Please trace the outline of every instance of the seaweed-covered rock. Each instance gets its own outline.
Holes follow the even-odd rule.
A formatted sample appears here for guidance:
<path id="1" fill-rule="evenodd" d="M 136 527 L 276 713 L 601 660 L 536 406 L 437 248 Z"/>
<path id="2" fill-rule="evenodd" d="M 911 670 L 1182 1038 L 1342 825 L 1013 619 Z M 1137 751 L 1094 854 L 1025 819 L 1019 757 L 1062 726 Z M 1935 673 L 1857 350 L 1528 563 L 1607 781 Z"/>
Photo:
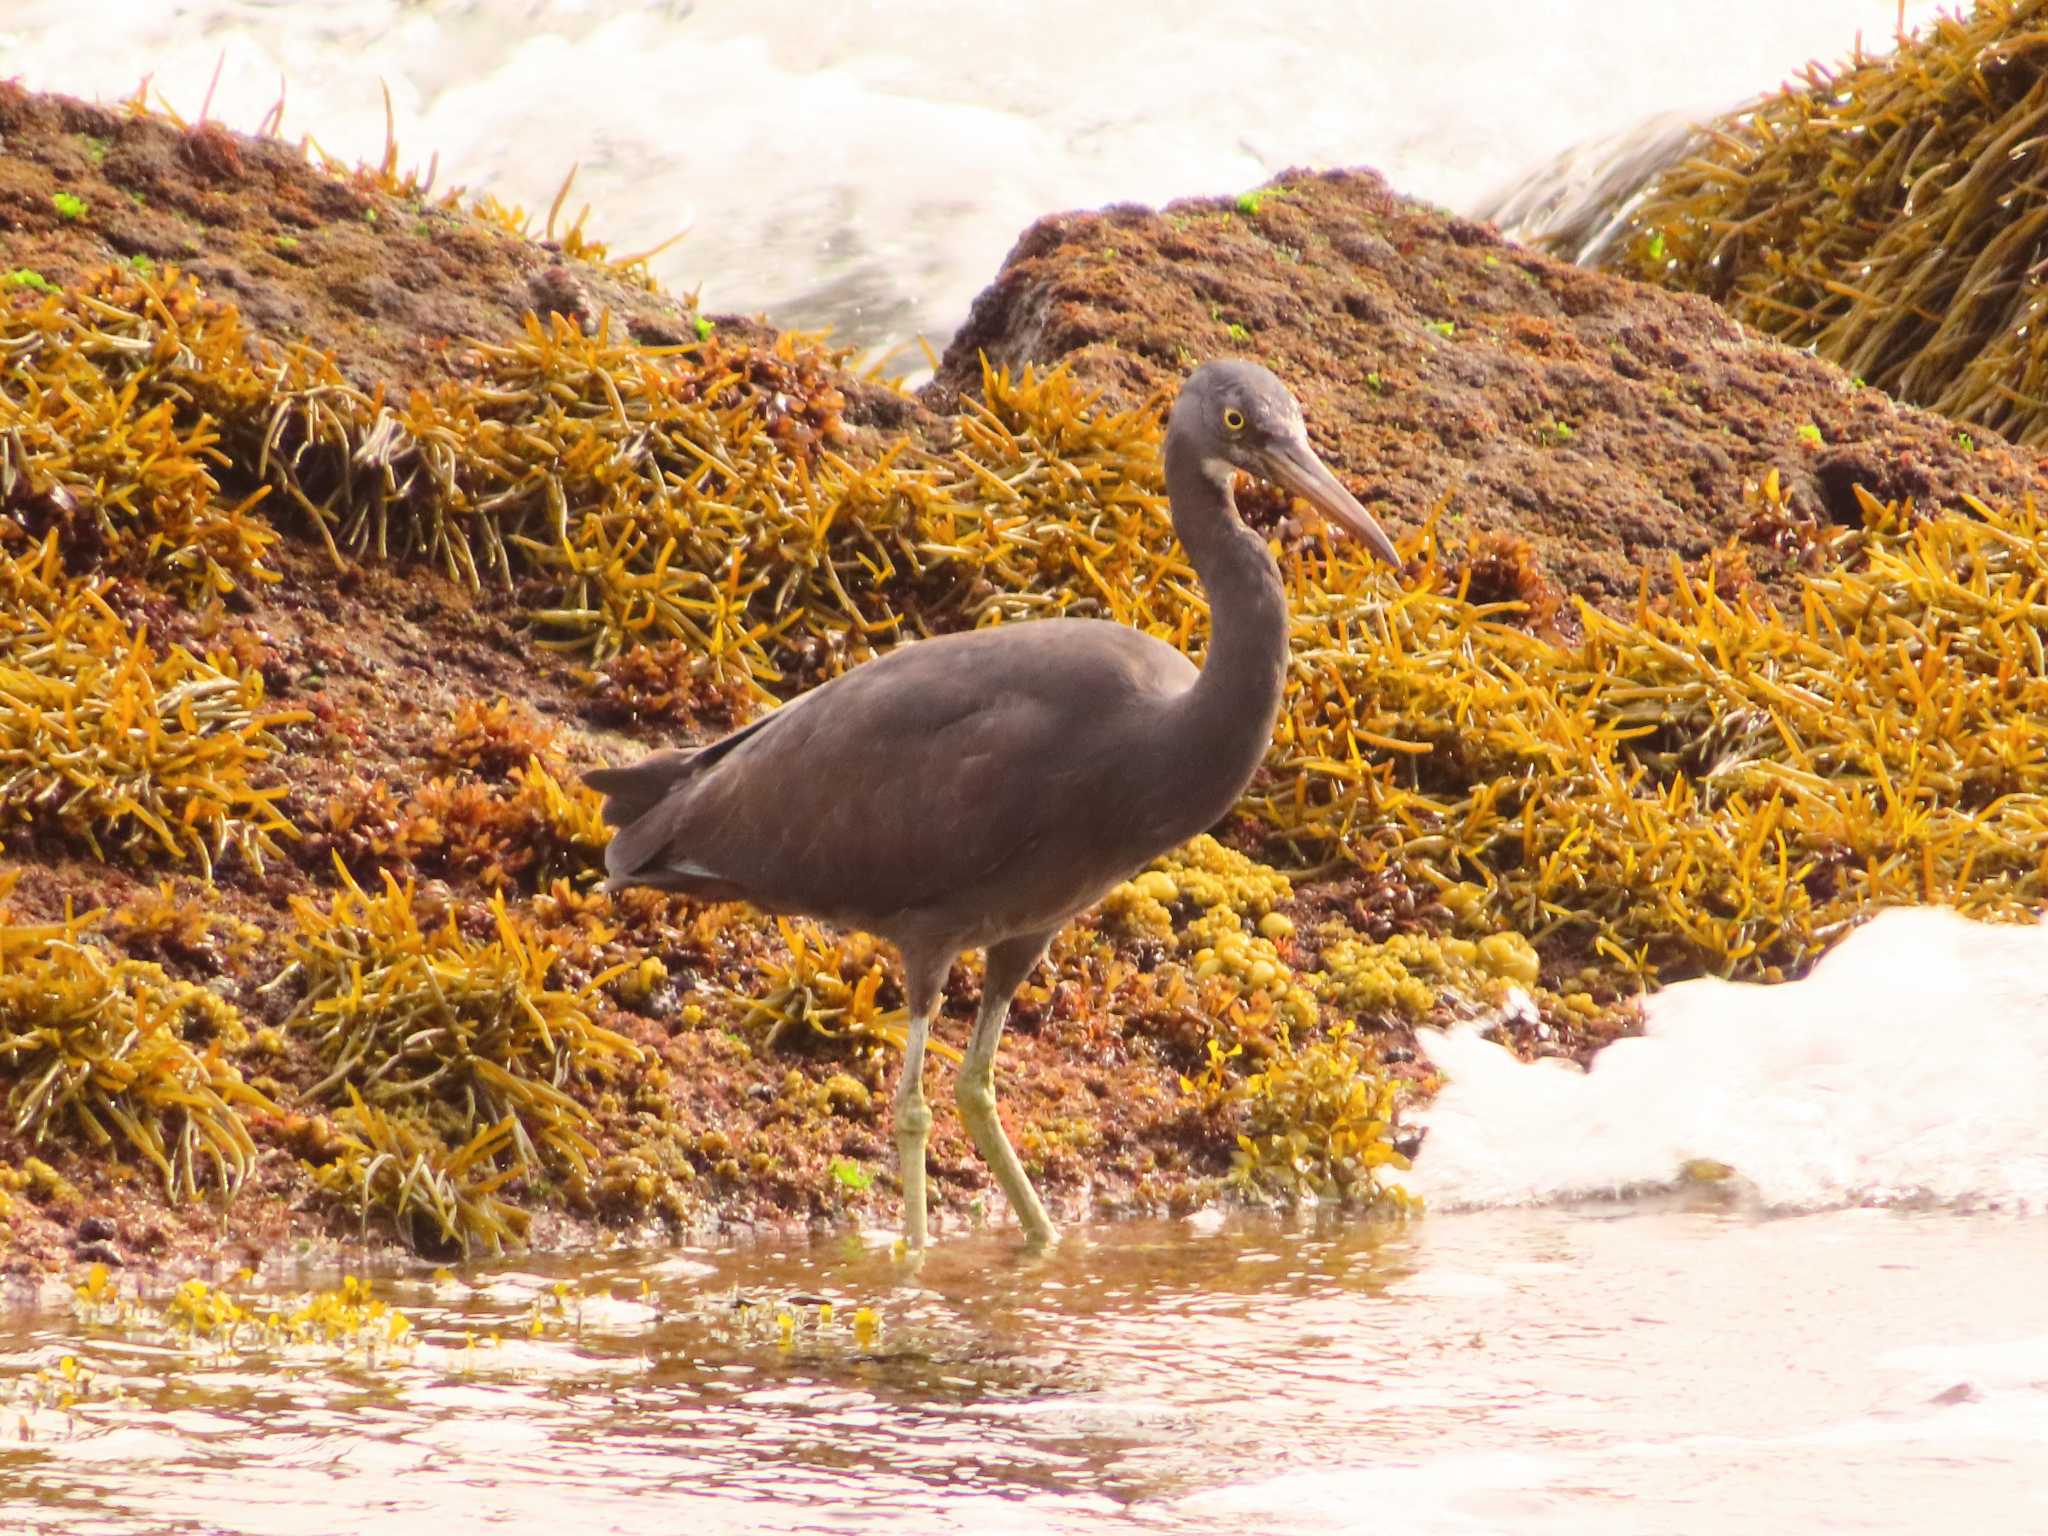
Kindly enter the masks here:
<path id="1" fill-rule="evenodd" d="M 1935 21 L 1884 57 L 1853 56 L 1837 67 L 1809 66 L 1799 81 L 1706 127 L 1638 185 L 1614 184 L 1602 199 L 1610 216 L 1594 250 L 1571 253 L 1666 288 L 1706 294 L 1747 325 L 1825 357 L 1874 386 L 1963 423 L 1980 445 L 1989 429 L 2031 446 L 2048 439 L 2048 311 L 2040 269 L 2048 214 L 2039 123 L 2048 79 L 2048 5 L 2036 0 L 1996 0 Z"/>
<path id="2" fill-rule="evenodd" d="M 1551 259 L 1392 192 L 1371 172 L 1286 175 L 1258 194 L 1046 217 L 1024 234 L 950 346 L 936 381 L 944 393 L 974 394 L 983 358 L 1003 369 L 1060 362 L 1112 404 L 1145 401 L 1208 356 L 1239 351 L 1276 369 L 1301 398 L 1318 449 L 1395 532 L 1426 522 L 1530 539 L 1555 583 L 1616 611 L 1634 602 L 1644 572 L 1661 585 L 1669 552 L 1694 558 L 1741 527 L 1744 489 L 1776 470 L 1795 504 L 1817 517 L 1856 522 L 1855 484 L 1886 501 L 1911 496 L 1924 510 L 2017 497 L 2044 487 L 2036 463 L 1983 433 L 1966 446 L 1948 421 L 1899 406 L 1826 364 L 1750 333 L 1709 305 Z M 1756 574 L 1777 587 L 1787 566 L 1764 556 Z"/>
<path id="3" fill-rule="evenodd" d="M 1295 616 L 1285 709 L 1269 760 L 1234 815 L 1069 927 L 1017 1001 L 1002 1064 L 1016 1146 L 1052 1200 L 1095 1210 L 1184 1209 L 1224 1189 L 1383 1201 L 1402 1103 L 1431 1086 L 1407 1047 L 1415 1025 L 1493 1008 L 1519 1050 L 1580 1054 L 1627 1027 L 1640 988 L 1696 972 L 1788 975 L 1876 906 L 1929 899 L 2005 914 L 2041 901 L 2044 770 L 2026 734 L 2048 705 L 2033 608 L 2043 579 L 2032 466 L 1743 331 L 1712 307 L 1522 253 L 1357 175 L 1303 178 L 1234 202 L 1048 220 L 1029 234 L 923 399 L 862 380 L 823 344 L 663 299 L 574 228 L 536 244 L 496 205 L 435 196 L 396 162 L 348 171 L 256 137 L 0 90 L 0 448 L 0 570 L 24 615 L 9 641 L 0 960 L 65 944 L 185 1011 L 141 1063 L 94 1045 L 112 1075 L 212 1089 L 219 1135 L 195 1145 L 174 1113 L 137 1143 L 91 1132 L 136 1093 L 94 1086 L 39 1121 L 52 1045 L 30 993 L 0 1001 L 4 1266 L 62 1263 L 81 1216 L 106 1218 L 123 1262 L 365 1229 L 433 1251 L 567 1240 L 599 1224 L 835 1220 L 890 1198 L 887 1120 L 905 1000 L 874 941 L 656 892 L 598 890 L 604 829 L 576 775 L 594 763 L 713 735 L 907 637 L 1063 613 L 1112 617 L 1201 653 L 1209 612 L 1168 521 L 1157 456 L 1168 389 L 1201 355 L 1256 351 L 1303 388 L 1321 444 L 1405 534 L 1399 574 L 1313 535 L 1268 491 L 1242 505 L 1274 544 Z M 177 1145 L 224 1159 L 218 1212 L 119 1165 Z M 931 1146 L 940 1219 L 967 1219 L 985 1174 L 949 1116 Z M 975 964 L 955 967 L 933 1043 L 943 1061 L 979 1001 Z"/>

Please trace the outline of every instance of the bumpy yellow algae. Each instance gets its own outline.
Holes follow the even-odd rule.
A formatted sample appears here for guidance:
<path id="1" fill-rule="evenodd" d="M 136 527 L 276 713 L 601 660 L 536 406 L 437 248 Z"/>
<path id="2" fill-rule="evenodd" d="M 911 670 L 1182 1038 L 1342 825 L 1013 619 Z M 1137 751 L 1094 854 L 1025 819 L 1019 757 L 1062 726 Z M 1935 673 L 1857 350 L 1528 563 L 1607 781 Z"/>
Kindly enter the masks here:
<path id="1" fill-rule="evenodd" d="M 1392 1014 L 1413 1020 L 1425 1018 L 1437 1003 L 1437 989 L 1408 969 L 1407 959 L 1414 958 L 1414 947 L 1403 934 L 1379 945 L 1347 933 L 1326 944 L 1321 951 L 1322 969 L 1313 978 L 1317 993 L 1345 1016 Z"/>
<path id="2" fill-rule="evenodd" d="M 1238 993 L 1263 993 L 1272 1001 L 1274 1012 L 1301 1025 L 1312 1023 L 1317 1015 L 1314 992 L 1299 982 L 1293 969 L 1280 954 L 1271 939 L 1246 929 L 1236 908 L 1219 904 L 1188 924 L 1178 943 L 1182 953 L 1188 955 L 1196 979 L 1224 978 Z"/>
<path id="3" fill-rule="evenodd" d="M 1539 957 L 1528 939 L 1519 933 L 1508 931 L 1488 935 L 1477 941 L 1475 957 L 1479 966 L 1494 976 L 1521 986 L 1526 989 L 1537 985 L 1541 968 Z"/>
<path id="4" fill-rule="evenodd" d="M 873 1096 L 867 1085 L 845 1072 L 835 1072 L 812 1090 L 814 1106 L 821 1111 L 840 1115 L 865 1116 L 872 1107 Z"/>
<path id="5" fill-rule="evenodd" d="M 1169 875 L 1156 870 L 1143 873 L 1114 887 L 1104 898 L 1101 908 L 1104 916 L 1132 934 L 1168 937 L 1173 933 L 1172 903 L 1178 898 L 1178 887 Z"/>
<path id="6" fill-rule="evenodd" d="M 1158 858 L 1147 870 L 1114 888 L 1104 899 L 1103 911 L 1134 931 L 1164 934 L 1171 931 L 1173 907 L 1209 910 L 1223 906 L 1243 917 L 1264 920 L 1275 907 L 1292 899 L 1292 884 L 1284 874 L 1221 844 L 1207 833 Z M 1266 937 L 1283 937 L 1292 928 L 1278 925 Z"/>
<path id="7" fill-rule="evenodd" d="M 645 1092 L 632 1119 L 631 1141 L 625 1150 L 610 1155 L 599 1169 L 592 1188 L 600 1204 L 614 1211 L 657 1215 L 679 1224 L 696 1215 L 699 1197 L 692 1188 L 699 1175 L 690 1157 L 697 1139 L 667 1113 L 666 1085 Z"/>
<path id="8" fill-rule="evenodd" d="M 333 1290 L 316 1292 L 284 1308 L 267 1308 L 262 1315 L 267 1329 L 295 1341 L 316 1342 L 329 1347 L 374 1350 L 381 1346 L 403 1345 L 414 1332 L 410 1317 L 374 1296 L 369 1281 L 351 1275 Z"/>
<path id="9" fill-rule="evenodd" d="M 670 973 L 662 960 L 655 956 L 644 956 L 616 979 L 613 984 L 614 993 L 622 1002 L 635 1007 L 647 1007 L 652 1004 L 658 992 L 670 980 Z"/>
<path id="10" fill-rule="evenodd" d="M 82 1198 L 76 1187 L 41 1158 L 30 1156 L 24 1160 L 21 1170 L 27 1181 L 25 1187 L 32 1196 L 40 1202 L 62 1206 L 76 1206 L 82 1203 Z"/>
<path id="11" fill-rule="evenodd" d="M 1276 1013 L 1304 1025 L 1315 1018 L 1315 1000 L 1275 945 L 1293 934 L 1292 922 L 1271 909 L 1292 898 L 1292 884 L 1285 875 L 1203 835 L 1159 858 L 1147 870 L 1114 888 L 1105 898 L 1102 911 L 1116 928 L 1169 941 L 1199 983 L 1221 984 L 1225 1000 L 1257 993 L 1265 994 Z M 1176 935 L 1175 913 L 1194 913 Z"/>
<path id="12" fill-rule="evenodd" d="M 1225 905 L 1243 918 L 1258 918 L 1292 898 L 1292 884 L 1285 875 L 1202 834 L 1158 861 L 1152 867 L 1174 880 L 1180 897 L 1205 910 Z"/>
<path id="13" fill-rule="evenodd" d="M 1347 1017 L 1389 1015 L 1417 1023 L 1429 1017 L 1446 990 L 1473 1001 L 1498 1000 L 1505 982 L 1533 989 L 1540 977 L 1540 960 L 1526 937 L 1508 931 L 1474 939 L 1401 933 L 1375 944 L 1339 922 L 1325 923 L 1315 934 L 1312 969 L 1299 969 L 1279 949 L 1296 937 L 1292 920 L 1270 908 L 1292 898 L 1291 884 L 1284 875 L 1204 837 L 1189 845 L 1185 857 L 1170 855 L 1112 892 L 1105 902 L 1105 914 L 1126 929 L 1168 941 L 1200 984 L 1220 980 L 1229 999 L 1263 992 L 1279 1020 L 1303 1027 L 1316 1021 L 1319 1000 Z M 1199 911 L 1176 931 L 1174 909 Z"/>
<path id="14" fill-rule="evenodd" d="M 1308 978 L 1317 995 L 1347 1016 L 1391 1014 L 1415 1023 L 1427 1020 L 1447 992 L 1469 1001 L 1499 1001 L 1506 983 L 1534 989 L 1540 976 L 1540 960 L 1526 938 L 1513 932 L 1494 933 L 1476 941 L 1457 937 L 1402 933 L 1375 944 L 1337 925 L 1324 929 L 1320 970 Z"/>

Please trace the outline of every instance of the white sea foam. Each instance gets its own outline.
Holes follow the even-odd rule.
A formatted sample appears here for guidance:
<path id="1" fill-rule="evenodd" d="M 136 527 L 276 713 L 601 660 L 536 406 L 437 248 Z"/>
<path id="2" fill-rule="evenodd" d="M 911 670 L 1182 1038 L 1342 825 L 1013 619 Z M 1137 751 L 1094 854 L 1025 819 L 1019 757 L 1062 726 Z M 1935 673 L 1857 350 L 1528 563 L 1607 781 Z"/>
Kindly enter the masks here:
<path id="1" fill-rule="evenodd" d="M 444 175 L 544 209 L 571 161 L 582 164 L 574 199 L 595 204 L 594 231 L 628 252 L 692 231 L 657 262 L 658 275 L 718 308 L 763 309 L 786 323 L 831 323 L 862 344 L 948 334 L 1029 220 L 1058 209 L 1236 191 L 1294 165 L 1376 165 L 1399 190 L 1459 208 L 1585 138 L 1614 133 L 1661 109 L 1708 114 L 1769 87 L 1809 57 L 1839 57 L 1859 32 L 1881 47 L 1895 22 L 1894 0 L 1727 0 L 1710 11 L 1616 0 L 1446 0 L 1438 5 L 1218 0 L 1064 0 L 977 6 L 934 0 L 839 6 L 808 0 L 340 0 L 286 5 L 270 0 L 13 0 L 0 11 L 0 71 L 33 86 L 114 100 L 147 75 L 178 110 L 195 114 L 221 61 L 211 115 L 233 126 L 254 126 L 286 84 L 288 129 L 345 156 L 376 158 L 385 143 L 380 80 L 391 88 L 400 140 L 421 159 L 438 149 Z"/>
<path id="2" fill-rule="evenodd" d="M 1423 1033 L 1424 1050 L 1449 1081 L 1429 1113 L 1430 1128 L 1412 1183 L 1440 1208 L 1528 1204 L 1670 1183 L 1695 1159 L 1726 1164 L 1771 1207 L 1798 1209 L 1902 1201 L 2048 1211 L 2048 926 L 1979 925 L 1943 909 L 1885 911 L 1845 940 L 1799 982 L 1773 986 L 1694 980 L 1671 986 L 1648 999 L 1646 1034 L 1602 1049 L 1586 1072 L 1562 1062 L 1522 1063 L 1472 1029 Z"/>

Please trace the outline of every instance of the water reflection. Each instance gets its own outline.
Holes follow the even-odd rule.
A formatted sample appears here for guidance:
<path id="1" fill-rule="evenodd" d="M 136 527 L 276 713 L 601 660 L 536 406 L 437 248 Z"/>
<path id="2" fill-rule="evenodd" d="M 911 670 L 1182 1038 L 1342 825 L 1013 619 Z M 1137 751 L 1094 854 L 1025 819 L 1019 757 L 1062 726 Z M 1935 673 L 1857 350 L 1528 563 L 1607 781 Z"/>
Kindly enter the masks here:
<path id="1" fill-rule="evenodd" d="M 414 1342 L 381 1364 L 271 1352 L 213 1359 L 42 1313 L 0 1328 L 0 1402 L 16 1393 L 0 1458 L 0 1506 L 11 1529 L 124 1532 L 195 1526 L 248 1532 L 414 1531 L 435 1520 L 507 1530 L 1019 1531 L 1341 1529 L 1642 1529 L 1640 1499 L 1667 1500 L 1658 1529 L 1693 1529 L 1709 1495 L 1719 1530 L 1742 1529 L 1744 1509 L 1785 1514 L 1787 1468 L 1799 1467 L 1799 1500 L 1871 1497 L 1872 1477 L 1896 1481 L 1889 1512 L 1909 1516 L 1914 1461 L 1969 1461 L 1987 1514 L 2025 1487 L 2016 1426 L 2048 1427 L 2048 1391 L 1998 1376 L 1976 1422 L 1948 1419 L 1871 1348 L 1873 1318 L 1889 1319 L 1889 1346 L 1940 1343 L 1966 1352 L 2000 1338 L 2048 1336 L 2048 1302 L 2020 1280 L 2048 1251 L 2024 1222 L 1844 1214 L 1760 1224 L 1723 1211 L 1460 1215 L 1391 1228 L 1253 1218 L 1113 1227 L 1026 1259 L 1004 1235 L 948 1241 L 914 1267 L 893 1256 L 886 1238 L 544 1260 L 436 1279 L 420 1271 L 378 1276 L 376 1291 L 415 1321 Z M 71 1354 L 96 1381 L 73 1408 L 23 1406 L 25 1384 Z M 1841 1430 L 1875 1413 L 1903 1414 L 1879 1448 Z"/>

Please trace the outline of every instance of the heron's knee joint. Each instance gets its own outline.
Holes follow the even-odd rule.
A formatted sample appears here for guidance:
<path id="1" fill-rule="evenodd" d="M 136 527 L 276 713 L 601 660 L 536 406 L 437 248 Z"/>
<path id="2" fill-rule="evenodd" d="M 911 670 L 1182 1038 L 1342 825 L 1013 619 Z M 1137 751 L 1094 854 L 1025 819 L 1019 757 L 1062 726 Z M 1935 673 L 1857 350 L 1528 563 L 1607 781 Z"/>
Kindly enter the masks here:
<path id="1" fill-rule="evenodd" d="M 965 1116 L 986 1118 L 995 1112 L 996 1097 L 992 1083 L 986 1079 L 963 1075 L 957 1080 L 955 1095 L 958 1106 Z"/>
<path id="2" fill-rule="evenodd" d="M 934 1122 L 934 1117 L 928 1105 L 920 1097 L 910 1103 L 898 1105 L 895 1117 L 895 1131 L 898 1139 L 922 1142 L 929 1134 Z"/>

